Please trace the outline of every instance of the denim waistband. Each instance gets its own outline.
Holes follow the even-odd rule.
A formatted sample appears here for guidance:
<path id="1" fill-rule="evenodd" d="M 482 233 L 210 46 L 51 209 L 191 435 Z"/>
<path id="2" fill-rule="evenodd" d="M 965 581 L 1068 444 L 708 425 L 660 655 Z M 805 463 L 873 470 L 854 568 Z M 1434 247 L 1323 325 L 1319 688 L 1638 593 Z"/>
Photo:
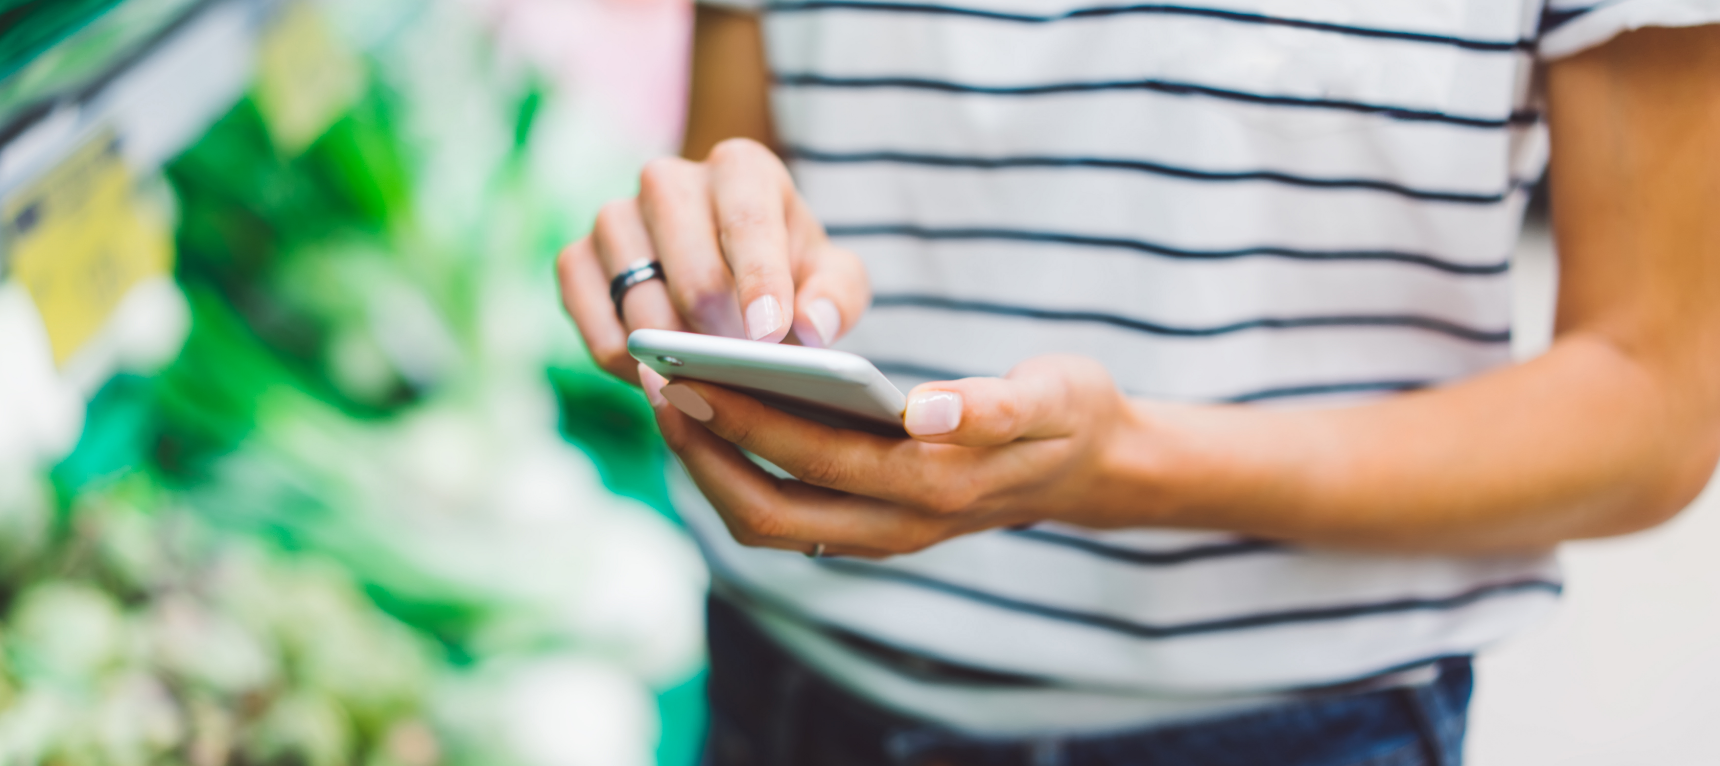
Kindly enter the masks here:
<path id="1" fill-rule="evenodd" d="M 713 596 L 709 605 L 711 725 L 703 761 L 706 766 L 960 766 L 974 764 L 1005 766 L 1086 766 L 1090 764 L 1183 764 L 1311 766 L 1454 766 L 1459 765 L 1473 675 L 1468 658 L 1443 659 L 1433 682 L 1364 692 L 1325 694 L 1228 717 L 1092 735 L 1007 738 L 974 736 L 887 710 L 836 685 L 774 643 L 737 607 Z"/>

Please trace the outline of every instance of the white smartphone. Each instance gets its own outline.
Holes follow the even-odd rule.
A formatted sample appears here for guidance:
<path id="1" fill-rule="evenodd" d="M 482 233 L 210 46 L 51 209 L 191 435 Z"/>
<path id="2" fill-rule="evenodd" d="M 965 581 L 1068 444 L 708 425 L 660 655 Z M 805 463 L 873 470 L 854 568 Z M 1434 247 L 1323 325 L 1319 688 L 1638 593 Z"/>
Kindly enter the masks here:
<path id="1" fill-rule="evenodd" d="M 690 378 L 740 390 L 777 409 L 836 427 L 866 431 L 883 435 L 905 437 L 902 421 L 907 399 L 867 359 L 851 353 L 664 330 L 644 329 L 631 332 L 627 343 L 630 355 L 667 378 Z"/>

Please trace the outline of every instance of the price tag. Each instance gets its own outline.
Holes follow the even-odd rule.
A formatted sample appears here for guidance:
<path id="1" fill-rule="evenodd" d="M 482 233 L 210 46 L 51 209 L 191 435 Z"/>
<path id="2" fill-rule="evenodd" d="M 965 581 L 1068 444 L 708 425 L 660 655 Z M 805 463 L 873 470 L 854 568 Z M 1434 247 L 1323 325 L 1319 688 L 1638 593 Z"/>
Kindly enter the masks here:
<path id="1" fill-rule="evenodd" d="M 312 2 L 299 0 L 285 4 L 264 34 L 260 44 L 257 80 L 253 95 L 277 147 L 288 156 L 296 156 L 319 137 L 360 97 L 366 81 L 362 62 L 335 35 Z"/>
<path id="2" fill-rule="evenodd" d="M 167 273 L 173 265 L 172 235 L 161 215 L 138 204 L 132 175 L 110 134 L 89 141 L 41 179 L 0 203 L 0 230 L 9 245 L 11 275 L 29 292 L 44 321 L 56 363 L 62 364 L 96 333 L 131 287 L 145 278 Z"/>

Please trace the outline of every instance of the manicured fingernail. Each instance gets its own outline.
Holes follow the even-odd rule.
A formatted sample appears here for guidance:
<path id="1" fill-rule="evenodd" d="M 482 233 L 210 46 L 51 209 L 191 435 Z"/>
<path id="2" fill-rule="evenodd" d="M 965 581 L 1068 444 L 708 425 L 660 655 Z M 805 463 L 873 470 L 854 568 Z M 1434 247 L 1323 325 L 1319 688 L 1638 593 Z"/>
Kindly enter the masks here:
<path id="1" fill-rule="evenodd" d="M 668 402 L 661 393 L 661 389 L 667 384 L 667 379 L 649 367 L 642 363 L 638 366 L 642 387 L 653 407 L 662 407 Z"/>
<path id="2" fill-rule="evenodd" d="M 688 386 L 671 383 L 661 388 L 660 393 L 669 403 L 688 416 L 702 422 L 707 422 L 714 417 L 714 410 L 707 402 Z"/>
<path id="3" fill-rule="evenodd" d="M 767 295 L 754 300 L 747 308 L 745 314 L 745 322 L 749 339 L 759 340 L 772 334 L 783 325 L 783 313 L 780 303 L 772 296 Z"/>
<path id="4" fill-rule="evenodd" d="M 960 425 L 963 403 L 960 394 L 944 391 L 933 391 L 915 396 L 907 405 L 904 421 L 906 430 L 915 435 L 936 435 L 952 432 Z"/>
<path id="5" fill-rule="evenodd" d="M 831 299 L 820 298 L 809 304 L 806 311 L 823 346 L 827 347 L 834 343 L 841 326 L 841 315 Z"/>

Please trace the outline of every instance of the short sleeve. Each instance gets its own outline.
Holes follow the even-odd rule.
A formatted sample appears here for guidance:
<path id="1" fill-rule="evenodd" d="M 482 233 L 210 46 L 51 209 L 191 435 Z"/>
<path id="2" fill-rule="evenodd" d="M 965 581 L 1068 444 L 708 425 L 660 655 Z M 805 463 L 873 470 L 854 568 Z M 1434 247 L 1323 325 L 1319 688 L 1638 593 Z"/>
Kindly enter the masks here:
<path id="1" fill-rule="evenodd" d="M 1686 27 L 1720 23 L 1720 0 L 1581 0 L 1547 0 L 1538 47 L 1539 56 L 1547 61 L 1562 58 L 1602 44 L 1619 34 L 1646 27 Z"/>

